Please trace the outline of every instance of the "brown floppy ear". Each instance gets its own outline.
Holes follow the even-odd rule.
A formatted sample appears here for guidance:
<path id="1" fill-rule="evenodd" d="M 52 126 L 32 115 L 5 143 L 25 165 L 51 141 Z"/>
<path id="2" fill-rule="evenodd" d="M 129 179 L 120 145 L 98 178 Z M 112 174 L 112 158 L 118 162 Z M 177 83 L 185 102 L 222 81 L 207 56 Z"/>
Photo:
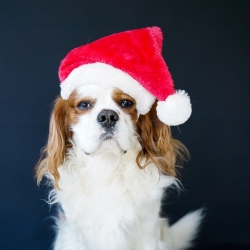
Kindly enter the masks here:
<path id="1" fill-rule="evenodd" d="M 49 130 L 48 142 L 43 151 L 39 161 L 36 167 L 36 174 L 37 182 L 39 185 L 44 175 L 49 174 L 53 176 L 54 180 L 54 184 L 55 188 L 59 189 L 58 182 L 60 178 L 60 175 L 58 171 L 58 167 L 63 164 L 65 155 L 66 149 L 72 146 L 68 140 L 73 137 L 69 128 L 69 119 L 67 109 L 67 102 L 60 97 L 58 97 L 55 102 L 53 111 L 51 116 Z"/>
<path id="2" fill-rule="evenodd" d="M 140 168 L 144 168 L 146 165 L 142 166 L 140 163 L 143 158 L 147 158 L 147 162 L 153 162 L 157 166 L 160 171 L 171 176 L 176 177 L 176 166 L 181 166 L 184 160 L 185 162 L 189 156 L 189 153 L 186 147 L 179 141 L 172 138 L 171 130 L 169 126 L 166 125 L 159 120 L 157 116 L 156 109 L 156 101 L 150 111 L 145 115 L 140 116 L 137 122 L 138 133 L 142 140 L 141 145 L 142 143 L 143 150 L 138 154 L 137 159 L 137 163 Z"/>

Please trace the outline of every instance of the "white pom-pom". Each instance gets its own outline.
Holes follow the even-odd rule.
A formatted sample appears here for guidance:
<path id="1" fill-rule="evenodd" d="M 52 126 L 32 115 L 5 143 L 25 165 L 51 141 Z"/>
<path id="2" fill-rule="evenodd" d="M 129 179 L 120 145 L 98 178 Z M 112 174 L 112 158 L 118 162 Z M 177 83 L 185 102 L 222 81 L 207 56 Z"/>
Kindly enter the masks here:
<path id="1" fill-rule="evenodd" d="M 157 115 L 160 120 L 164 123 L 170 126 L 176 126 L 182 124 L 187 121 L 190 116 L 192 112 L 191 104 L 190 102 L 190 98 L 187 93 L 183 90 L 177 90 L 175 94 L 168 96 L 166 100 L 164 101 L 158 101 L 157 110 Z"/>

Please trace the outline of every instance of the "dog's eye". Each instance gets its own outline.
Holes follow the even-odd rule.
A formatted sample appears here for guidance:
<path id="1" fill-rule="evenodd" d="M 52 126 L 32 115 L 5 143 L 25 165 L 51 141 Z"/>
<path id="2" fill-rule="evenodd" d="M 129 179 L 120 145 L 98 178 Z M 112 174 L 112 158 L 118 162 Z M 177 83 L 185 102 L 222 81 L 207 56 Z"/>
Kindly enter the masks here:
<path id="1" fill-rule="evenodd" d="M 80 102 L 77 106 L 77 107 L 79 110 L 83 110 L 90 109 L 92 107 L 92 103 L 88 101 L 84 101 Z"/>
<path id="2" fill-rule="evenodd" d="M 128 100 L 122 100 L 120 105 L 121 105 L 122 108 L 129 108 L 133 106 L 134 104 L 132 101 Z"/>

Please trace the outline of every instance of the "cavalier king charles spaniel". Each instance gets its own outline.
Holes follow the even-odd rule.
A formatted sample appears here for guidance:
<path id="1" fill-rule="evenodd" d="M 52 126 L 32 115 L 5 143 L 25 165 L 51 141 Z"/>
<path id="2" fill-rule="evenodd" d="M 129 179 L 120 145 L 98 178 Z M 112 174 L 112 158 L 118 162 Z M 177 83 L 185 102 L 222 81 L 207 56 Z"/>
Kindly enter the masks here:
<path id="1" fill-rule="evenodd" d="M 90 84 L 77 87 L 70 95 L 67 101 L 58 96 L 51 117 L 48 141 L 36 170 L 38 182 L 45 176 L 53 188 L 49 196 L 49 203 L 58 205 L 57 234 L 54 246 L 54 250 L 180 250 L 189 247 L 197 232 L 202 215 L 200 210 L 190 213 L 169 227 L 167 220 L 159 217 L 164 190 L 172 185 L 179 186 L 176 177 L 176 165 L 185 158 L 187 151 L 182 143 L 172 138 L 170 128 L 159 120 L 156 114 L 156 107 L 155 103 L 146 115 L 138 115 L 136 100 L 118 88 Z"/>
<path id="2" fill-rule="evenodd" d="M 169 227 L 167 220 L 160 217 L 161 202 L 165 189 L 173 185 L 179 188 L 176 176 L 176 166 L 181 164 L 189 153 L 183 144 L 171 136 L 170 126 L 183 124 L 191 116 L 191 105 L 189 96 L 184 90 L 175 90 L 172 79 L 161 53 L 163 36 L 159 27 L 149 27 L 111 35 L 72 50 L 62 61 L 59 70 L 59 76 L 61 83 L 61 96 L 57 98 L 51 118 L 48 141 L 36 169 L 38 183 L 46 176 L 48 186 L 52 188 L 49 195 L 49 203 L 58 205 L 58 215 L 56 221 L 57 234 L 53 250 L 180 250 L 189 247 L 197 232 L 202 216 L 201 210 L 190 213 Z"/>

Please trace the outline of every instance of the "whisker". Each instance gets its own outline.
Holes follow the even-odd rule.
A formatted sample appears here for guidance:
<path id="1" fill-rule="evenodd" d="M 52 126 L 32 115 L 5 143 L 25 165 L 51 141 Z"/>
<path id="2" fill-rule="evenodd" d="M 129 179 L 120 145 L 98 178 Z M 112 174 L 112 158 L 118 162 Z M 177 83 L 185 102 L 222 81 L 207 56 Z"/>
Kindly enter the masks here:
<path id="1" fill-rule="evenodd" d="M 178 125 L 177 127 L 181 135 L 181 131 Z"/>
<path id="2" fill-rule="evenodd" d="M 135 133 L 140 140 L 143 145 L 143 141 L 139 134 L 135 131 L 134 133 Z"/>

